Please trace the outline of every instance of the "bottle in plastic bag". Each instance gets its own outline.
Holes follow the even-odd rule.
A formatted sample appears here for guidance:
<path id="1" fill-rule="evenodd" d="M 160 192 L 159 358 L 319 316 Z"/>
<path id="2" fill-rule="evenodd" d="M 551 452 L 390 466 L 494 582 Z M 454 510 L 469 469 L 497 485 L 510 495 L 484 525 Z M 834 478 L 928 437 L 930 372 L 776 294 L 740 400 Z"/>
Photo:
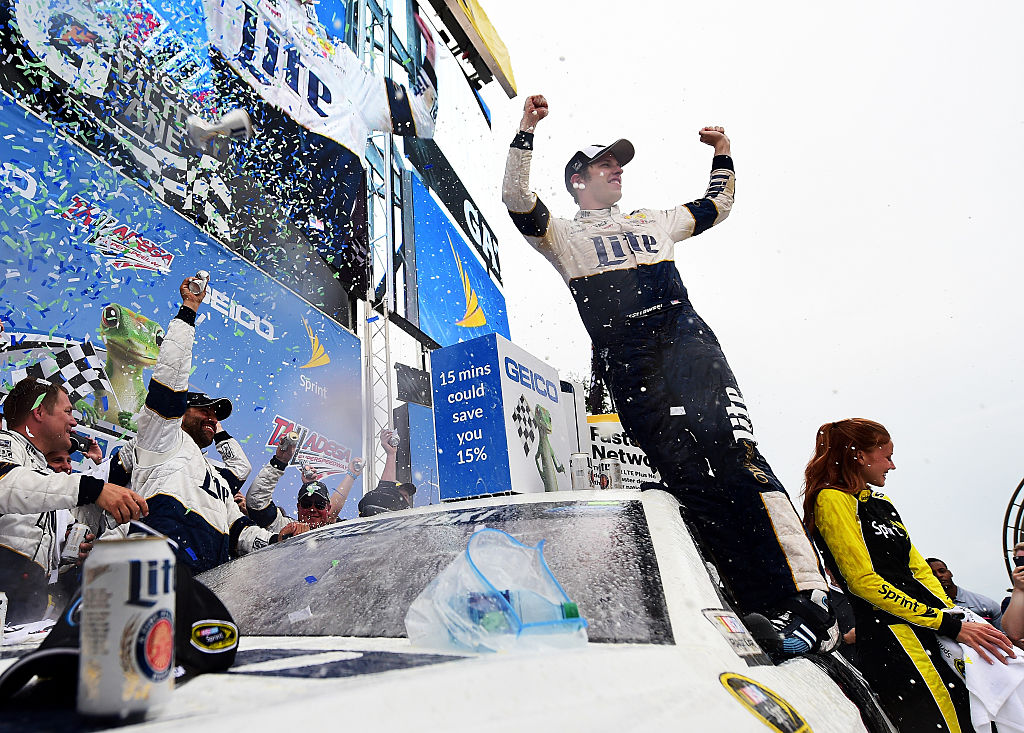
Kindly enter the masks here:
<path id="1" fill-rule="evenodd" d="M 490 633 L 510 633 L 518 626 L 547 623 L 579 618 L 579 609 L 574 602 L 568 601 L 555 605 L 540 595 L 531 591 L 500 590 L 494 593 L 484 592 L 469 592 L 468 597 L 468 611 L 470 619 Z M 507 617 L 510 609 L 518 619 L 519 625 Z"/>
<path id="2" fill-rule="evenodd" d="M 525 545 L 506 533 L 489 527 L 474 533 L 464 550 L 428 584 L 408 609 L 405 620 L 408 637 L 414 645 L 477 651 L 501 651 L 514 649 L 563 648 L 587 643 L 587 622 L 553 575 L 543 558 L 543 540 L 535 546 Z"/>

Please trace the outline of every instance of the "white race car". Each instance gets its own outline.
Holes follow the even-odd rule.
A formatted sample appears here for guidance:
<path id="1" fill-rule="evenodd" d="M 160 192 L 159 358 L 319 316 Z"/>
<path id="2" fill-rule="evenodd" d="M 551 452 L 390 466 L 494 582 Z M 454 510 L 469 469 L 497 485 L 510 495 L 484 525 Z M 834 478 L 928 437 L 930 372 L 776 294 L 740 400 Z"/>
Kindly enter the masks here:
<path id="1" fill-rule="evenodd" d="M 837 655 L 816 655 L 772 665 L 730 606 L 695 545 L 675 499 L 662 491 L 592 491 L 504 496 L 415 509 L 347 521 L 312 531 L 213 569 L 198 577 L 227 605 L 242 635 L 234 666 L 226 673 L 202 675 L 176 688 L 168 705 L 152 710 L 139 727 L 146 730 L 294 730 L 293 726 L 372 726 L 374 730 L 481 731 L 762 731 L 834 733 L 894 731 L 860 676 Z M 588 624 L 588 643 L 576 649 L 474 653 L 414 647 L 406 637 L 404 618 L 412 601 L 466 546 L 471 534 L 483 527 L 501 529 L 529 546 L 545 540 L 543 557 Z M 76 725 L 73 711 L 0 713 L 0 728 L 13 724 L 24 730 Z M 12 661 L 0 659 L 0 671 Z"/>

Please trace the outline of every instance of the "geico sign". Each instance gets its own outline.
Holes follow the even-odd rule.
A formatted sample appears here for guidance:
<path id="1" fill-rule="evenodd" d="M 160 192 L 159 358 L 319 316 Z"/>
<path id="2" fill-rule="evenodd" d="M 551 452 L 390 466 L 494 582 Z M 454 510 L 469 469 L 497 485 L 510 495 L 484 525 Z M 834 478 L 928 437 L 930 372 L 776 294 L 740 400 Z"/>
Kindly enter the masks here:
<path id="1" fill-rule="evenodd" d="M 532 371 L 528 367 L 519 364 L 510 357 L 506 357 L 504 362 L 506 375 L 510 379 L 526 386 L 556 403 L 559 401 L 559 387 L 539 373 Z"/>
<path id="2" fill-rule="evenodd" d="M 208 285 L 204 302 L 214 309 L 237 323 L 248 330 L 253 331 L 263 338 L 269 341 L 274 341 L 274 326 L 268 319 L 257 315 L 250 309 L 236 302 L 233 297 Z"/>

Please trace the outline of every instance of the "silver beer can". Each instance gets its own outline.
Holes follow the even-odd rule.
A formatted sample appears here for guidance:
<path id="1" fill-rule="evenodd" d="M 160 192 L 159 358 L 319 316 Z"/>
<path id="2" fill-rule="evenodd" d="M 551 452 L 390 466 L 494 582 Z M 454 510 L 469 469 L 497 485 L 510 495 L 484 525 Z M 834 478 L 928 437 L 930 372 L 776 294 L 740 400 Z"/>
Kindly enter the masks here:
<path id="1" fill-rule="evenodd" d="M 280 447 L 285 450 L 298 445 L 300 437 L 299 433 L 293 430 L 288 432 L 281 436 L 279 443 Z"/>
<path id="2" fill-rule="evenodd" d="M 600 489 L 620 490 L 623 488 L 622 477 L 622 469 L 621 462 L 617 459 L 606 458 L 600 462 L 599 467 Z"/>
<path id="3" fill-rule="evenodd" d="M 572 453 L 570 456 L 570 469 L 571 487 L 573 491 L 586 490 L 593 488 L 591 477 L 592 473 L 590 456 L 586 453 Z"/>
<path id="4" fill-rule="evenodd" d="M 210 273 L 204 270 L 199 270 L 194 277 L 189 280 L 188 285 L 189 291 L 196 295 L 202 294 L 208 285 L 210 278 Z"/>
<path id="5" fill-rule="evenodd" d="M 76 521 L 71 527 L 65 544 L 61 554 L 60 561 L 62 565 L 70 564 L 74 564 L 78 561 L 79 551 L 79 545 L 84 541 L 87 534 L 91 531 L 88 525 Z"/>
<path id="6" fill-rule="evenodd" d="M 175 558 L 165 537 L 130 537 L 126 539 L 98 541 L 84 564 L 80 626 L 80 650 L 77 707 L 79 713 L 90 716 L 123 718 L 137 715 L 168 700 L 174 685 Z"/>

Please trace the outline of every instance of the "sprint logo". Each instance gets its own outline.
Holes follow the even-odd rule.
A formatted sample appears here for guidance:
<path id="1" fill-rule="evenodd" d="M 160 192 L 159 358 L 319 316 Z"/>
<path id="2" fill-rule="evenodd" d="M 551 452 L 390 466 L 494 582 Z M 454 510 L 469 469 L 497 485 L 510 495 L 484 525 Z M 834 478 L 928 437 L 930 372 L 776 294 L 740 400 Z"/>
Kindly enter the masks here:
<path id="1" fill-rule="evenodd" d="M 311 356 L 308 362 L 299 368 L 302 369 L 311 368 L 325 365 L 330 363 L 330 358 L 324 347 L 319 341 L 318 337 L 314 334 L 308 322 L 303 317 L 302 321 L 310 340 L 311 350 Z"/>
<path id="2" fill-rule="evenodd" d="M 449 236 L 449 242 L 459 273 L 463 288 L 466 305 L 465 313 L 462 319 L 456 322 L 457 326 L 471 328 L 484 326 L 487 322 L 485 314 L 479 302 L 478 297 L 470 282 L 468 274 L 465 270 L 461 261 L 456 252 Z"/>

